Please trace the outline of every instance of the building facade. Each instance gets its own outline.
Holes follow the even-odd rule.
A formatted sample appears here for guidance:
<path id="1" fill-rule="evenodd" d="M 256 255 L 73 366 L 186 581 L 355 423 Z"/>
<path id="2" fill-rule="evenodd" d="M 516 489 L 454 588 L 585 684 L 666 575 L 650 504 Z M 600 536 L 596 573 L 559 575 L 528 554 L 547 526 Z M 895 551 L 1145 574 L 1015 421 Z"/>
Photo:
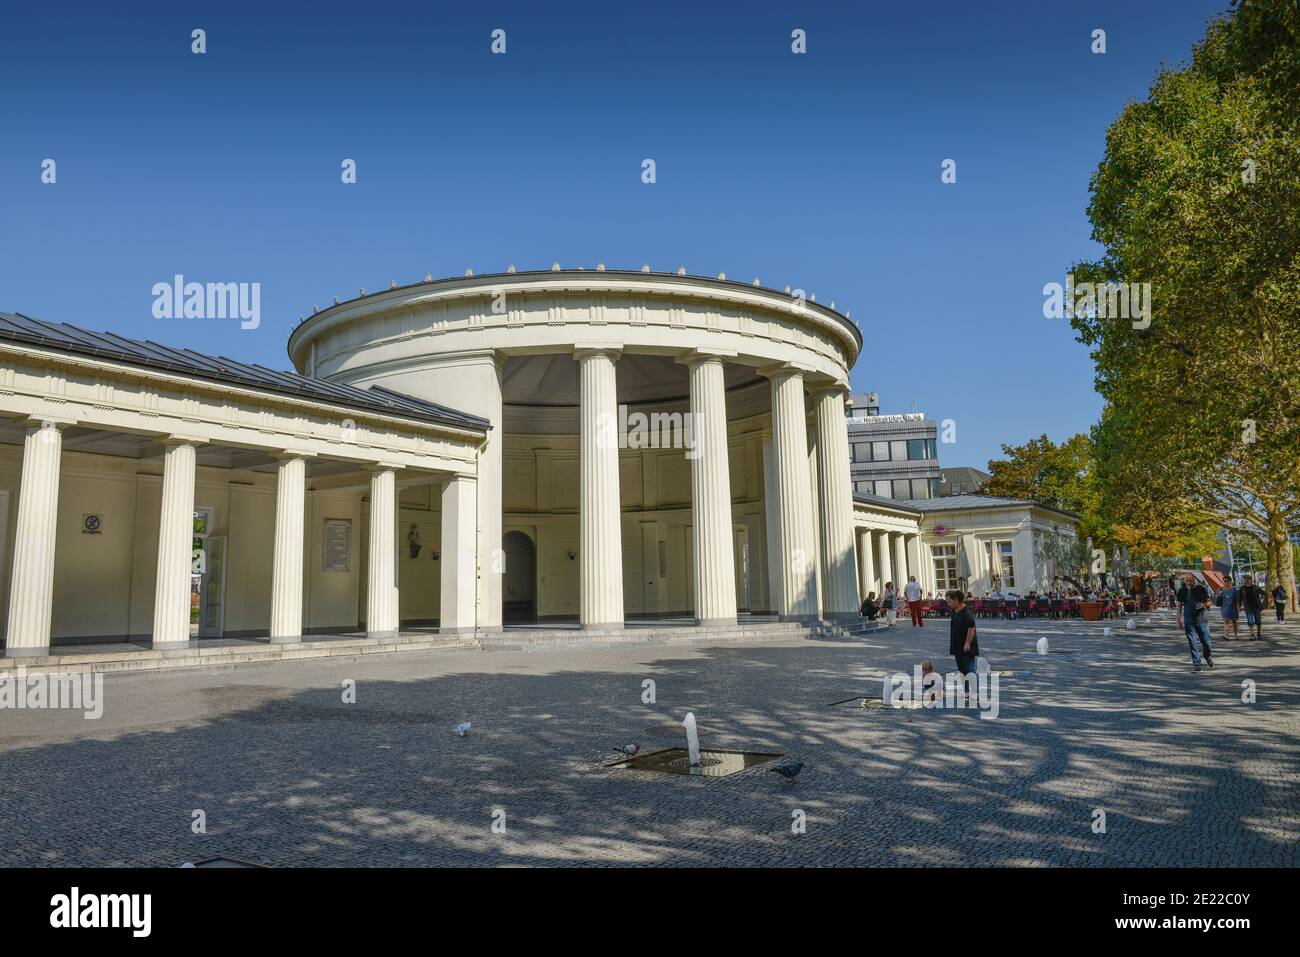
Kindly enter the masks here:
<path id="1" fill-rule="evenodd" d="M 940 494 L 940 469 L 937 451 L 937 424 L 922 413 L 880 414 L 878 393 L 854 393 L 851 397 L 847 421 L 851 454 L 851 473 L 854 493 L 901 500 L 932 498 Z"/>
<path id="2" fill-rule="evenodd" d="M 978 569 L 980 541 L 1010 541 L 1017 576 L 1034 564 L 1025 550 L 1048 519 L 1031 504 L 1002 502 L 971 525 L 915 501 L 855 496 L 850 477 L 848 375 L 862 344 L 858 328 L 835 310 L 764 287 L 679 273 L 554 270 L 471 276 L 392 288 L 316 311 L 289 338 L 293 374 L 11 315 L 0 315 L 0 514 L 6 656 L 39 655 L 64 642 L 126 639 L 168 649 L 207 637 L 260 637 L 285 644 L 322 631 L 387 636 L 418 624 L 454 634 L 498 631 L 512 622 L 567 621 L 589 628 L 618 628 L 631 619 L 681 619 L 720 625 L 760 613 L 807 623 L 855 615 L 863 590 L 910 569 L 932 589 L 949 580 L 945 551 L 959 529 Z"/>

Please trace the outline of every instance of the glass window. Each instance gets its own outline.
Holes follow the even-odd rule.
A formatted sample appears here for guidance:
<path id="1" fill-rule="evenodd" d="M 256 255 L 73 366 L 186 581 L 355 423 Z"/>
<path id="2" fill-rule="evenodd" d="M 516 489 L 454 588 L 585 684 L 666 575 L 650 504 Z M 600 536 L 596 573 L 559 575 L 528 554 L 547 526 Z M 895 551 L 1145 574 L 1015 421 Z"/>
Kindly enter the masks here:
<path id="1" fill-rule="evenodd" d="M 940 594 L 947 591 L 958 587 L 956 545 L 936 545 L 931 548 L 934 566 L 934 576 L 936 588 Z"/>
<path id="2" fill-rule="evenodd" d="M 937 478 L 929 479 L 930 487 L 930 496 L 928 497 L 935 498 L 940 497 L 941 491 L 941 479 Z"/>
<path id="3" fill-rule="evenodd" d="M 873 483 L 869 481 L 860 481 L 855 483 L 854 488 L 854 492 L 865 494 L 872 494 L 873 490 Z"/>
<path id="4" fill-rule="evenodd" d="M 925 479 L 911 479 L 911 498 L 918 499 L 923 499 L 931 497 L 930 492 L 930 481 Z"/>
<path id="5" fill-rule="evenodd" d="M 875 461 L 887 461 L 890 459 L 889 448 L 889 442 L 885 441 L 877 441 L 872 443 L 873 449 L 873 457 Z"/>
<path id="6" fill-rule="evenodd" d="M 921 439 L 910 439 L 907 443 L 908 460 L 927 460 L 933 458 L 933 448 L 931 440 Z"/>
<path id="7" fill-rule="evenodd" d="M 998 543 L 1004 586 L 1011 588 L 1016 586 L 1015 572 L 1012 542 L 1004 541 Z"/>
<path id="8" fill-rule="evenodd" d="M 853 444 L 853 461 L 860 463 L 871 461 L 871 442 L 857 442 Z"/>
<path id="9" fill-rule="evenodd" d="M 900 499 L 906 499 L 910 498 L 910 484 L 908 480 L 893 480 L 893 498 Z"/>
<path id="10" fill-rule="evenodd" d="M 894 461 L 905 461 L 907 458 L 907 440 L 894 440 L 889 443 L 890 449 L 890 458 Z"/>
<path id="11" fill-rule="evenodd" d="M 892 491 L 891 482 L 887 480 L 875 481 L 875 495 L 882 497 L 892 497 Z"/>
<path id="12" fill-rule="evenodd" d="M 933 459 L 937 458 L 936 440 L 932 438 L 925 440 L 927 446 L 928 452 L 927 459 Z"/>

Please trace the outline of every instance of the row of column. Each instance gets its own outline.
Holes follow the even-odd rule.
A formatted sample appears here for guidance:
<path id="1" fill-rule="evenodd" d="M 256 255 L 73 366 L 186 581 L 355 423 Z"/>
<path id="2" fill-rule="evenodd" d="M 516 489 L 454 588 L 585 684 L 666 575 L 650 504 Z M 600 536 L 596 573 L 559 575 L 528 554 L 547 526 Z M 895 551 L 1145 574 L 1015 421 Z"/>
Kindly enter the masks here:
<path id="1" fill-rule="evenodd" d="M 6 639 L 6 657 L 46 655 L 50 645 L 57 511 L 63 422 L 44 421 L 30 424 L 25 437 Z M 152 639 L 153 648 L 183 648 L 190 640 L 193 521 L 198 440 L 173 435 L 165 444 Z M 307 453 L 287 453 L 279 458 L 274 539 L 270 639 L 274 643 L 300 641 L 303 630 L 303 603 Z M 474 630 L 476 613 L 477 482 L 471 477 L 452 475 L 442 490 L 441 630 L 450 634 Z M 395 635 L 399 629 L 395 537 L 397 514 L 396 466 L 380 463 L 370 473 L 370 522 L 366 629 L 370 637 Z"/>
<path id="2" fill-rule="evenodd" d="M 858 531 L 858 574 L 863 595 L 873 590 L 879 598 L 886 583 L 891 581 L 900 592 L 909 575 L 914 575 L 925 589 L 924 576 L 920 565 L 919 536 L 914 534 L 862 529 Z M 881 558 L 879 575 L 876 568 L 874 552 L 877 540 Z"/>
<path id="3" fill-rule="evenodd" d="M 772 417 L 772 535 L 775 604 L 782 620 L 814 620 L 821 616 L 846 617 L 857 613 L 859 602 L 854 554 L 852 500 L 842 385 L 814 392 L 819 509 L 814 509 L 809 457 L 803 369 L 786 365 L 763 370 L 771 383 Z M 615 365 L 621 353 L 617 347 L 581 349 L 575 353 L 580 379 L 580 623 L 586 628 L 615 628 L 623 626 L 623 575 Z M 689 369 L 689 406 L 695 441 L 691 454 L 695 617 L 703 624 L 724 624 L 737 620 L 724 370 L 725 354 L 697 350 L 679 358 Z M 819 589 L 818 564 L 826 573 Z"/>

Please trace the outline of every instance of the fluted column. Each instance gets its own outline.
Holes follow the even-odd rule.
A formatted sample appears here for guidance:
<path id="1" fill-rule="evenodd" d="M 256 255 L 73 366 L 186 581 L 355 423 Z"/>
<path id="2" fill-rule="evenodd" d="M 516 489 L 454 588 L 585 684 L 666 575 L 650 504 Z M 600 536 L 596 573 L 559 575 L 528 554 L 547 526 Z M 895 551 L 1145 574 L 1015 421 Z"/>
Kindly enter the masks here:
<path id="1" fill-rule="evenodd" d="M 845 617 L 857 615 L 860 605 L 856 570 L 854 566 L 853 503 L 845 406 L 845 387 L 837 386 L 815 392 L 815 413 L 817 441 L 821 562 L 824 576 L 822 587 L 823 610 L 828 617 Z"/>
<path id="2" fill-rule="evenodd" d="M 445 484 L 441 497 L 441 584 L 439 618 L 439 632 L 445 634 L 465 634 L 475 631 L 476 615 L 477 481 L 467 476 L 453 475 Z"/>
<path id="3" fill-rule="evenodd" d="M 883 530 L 880 534 L 880 541 L 879 546 L 881 567 L 880 572 L 880 592 L 883 596 L 884 587 L 890 582 L 894 580 L 894 576 L 891 549 L 891 534 Z"/>
<path id="4" fill-rule="evenodd" d="M 278 464 L 270 633 L 272 643 L 294 642 L 301 639 L 303 622 L 304 527 L 306 496 L 306 461 L 302 455 L 288 455 L 280 459 Z"/>
<path id="5" fill-rule="evenodd" d="M 15 537 L 5 655 L 9 657 L 43 655 L 48 654 L 51 636 L 52 606 L 57 511 L 62 443 L 61 423 L 43 422 L 26 429 Z"/>
<path id="6" fill-rule="evenodd" d="M 575 354 L 580 373 L 580 547 L 579 551 L 580 597 L 580 623 L 585 628 L 622 628 L 624 624 L 617 403 L 615 364 L 619 355 L 618 348 L 578 350 Z"/>
<path id="7" fill-rule="evenodd" d="M 870 529 L 858 531 L 859 553 L 858 557 L 861 581 L 860 591 L 864 597 L 871 592 L 876 591 L 873 546 L 874 533 Z"/>
<path id="8" fill-rule="evenodd" d="M 906 537 L 906 551 L 910 573 L 916 577 L 919 585 L 923 591 L 928 590 L 925 572 L 921 560 L 919 536 L 909 533 Z"/>
<path id="9" fill-rule="evenodd" d="M 895 555 L 894 559 L 897 590 L 901 593 L 903 586 L 907 583 L 908 569 L 905 534 L 899 533 L 894 536 Z"/>
<path id="10" fill-rule="evenodd" d="M 682 359 L 689 367 L 690 405 L 695 443 L 687 457 L 691 459 L 695 616 L 699 624 L 734 624 L 737 617 L 736 591 L 723 358 L 719 356 L 694 353 Z"/>
<path id="11" fill-rule="evenodd" d="M 815 620 L 818 615 L 816 569 L 817 561 L 809 468 L 803 374 L 799 369 L 785 366 L 764 370 L 771 383 L 772 424 L 781 547 L 781 585 L 779 612 L 782 620 Z"/>
<path id="12" fill-rule="evenodd" d="M 395 635 L 398 630 L 398 593 L 395 580 L 396 471 L 394 466 L 380 465 L 371 471 L 369 530 L 367 611 L 367 636 L 380 637 Z"/>
<path id="13" fill-rule="evenodd" d="M 191 596 L 191 578 L 193 567 L 194 502 L 198 441 L 175 438 L 165 444 L 152 639 L 153 648 L 184 647 L 190 640 Z"/>

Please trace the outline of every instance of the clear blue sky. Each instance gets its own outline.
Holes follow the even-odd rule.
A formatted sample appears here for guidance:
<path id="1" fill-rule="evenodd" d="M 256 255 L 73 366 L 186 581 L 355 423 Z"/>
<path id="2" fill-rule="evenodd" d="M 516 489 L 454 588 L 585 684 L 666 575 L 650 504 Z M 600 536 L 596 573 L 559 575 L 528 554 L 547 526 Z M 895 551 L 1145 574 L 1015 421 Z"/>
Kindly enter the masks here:
<path id="1" fill-rule="evenodd" d="M 0 308 L 287 368 L 286 331 L 313 304 L 424 277 L 561 264 L 669 268 L 801 287 L 852 312 L 867 341 L 853 374 L 854 389 L 880 391 L 885 412 L 917 409 L 958 422 L 958 445 L 939 446 L 943 464 L 983 466 L 1000 446 L 1045 432 L 1057 441 L 1090 426 L 1100 410 L 1089 359 L 1065 322 L 1042 317 L 1043 284 L 1063 281 L 1069 263 L 1097 254 L 1085 215 L 1088 177 L 1103 153 L 1105 129 L 1127 100 L 1143 97 L 1159 63 L 1180 63 L 1227 0 L 1171 0 L 876 3 L 347 3 L 6 3 L 0 6 Z M 263 326 L 245 332 L 229 321 L 153 319 L 151 287 L 178 272 L 192 280 L 261 282 Z M 507 55 L 489 53 L 490 31 L 507 30 Z M 358 161 L 358 184 L 340 184 L 342 159 Z M 208 53 L 189 52 L 194 27 L 207 29 Z M 807 30 L 808 54 L 790 53 L 793 28 Z M 43 159 L 57 160 L 58 184 L 40 184 Z M 1090 53 L 1090 31 L 1107 30 L 1107 54 Z M 957 184 L 940 183 L 941 161 L 957 160 Z M 641 183 L 642 159 L 656 159 L 658 183 Z"/>

